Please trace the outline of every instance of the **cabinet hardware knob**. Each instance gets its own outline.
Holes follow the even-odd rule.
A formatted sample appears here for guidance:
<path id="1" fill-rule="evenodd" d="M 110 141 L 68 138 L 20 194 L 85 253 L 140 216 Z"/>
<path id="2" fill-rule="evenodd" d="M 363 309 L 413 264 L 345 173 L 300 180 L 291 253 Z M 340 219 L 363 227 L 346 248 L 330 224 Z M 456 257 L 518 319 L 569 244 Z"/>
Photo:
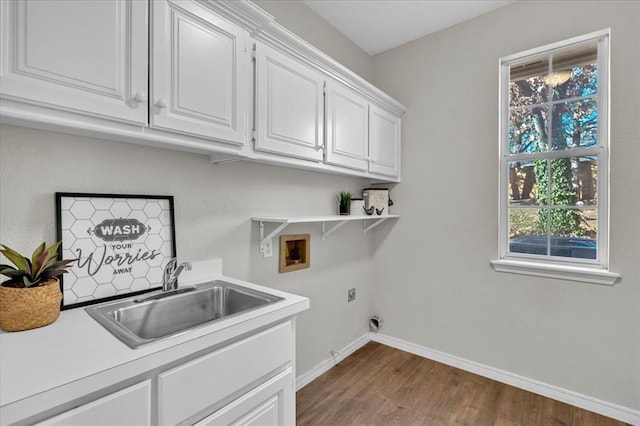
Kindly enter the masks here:
<path id="1" fill-rule="evenodd" d="M 133 99 L 135 102 L 142 103 L 147 101 L 147 98 L 145 93 L 141 92 L 137 92 L 134 96 Z"/>
<path id="2" fill-rule="evenodd" d="M 159 108 L 163 109 L 168 107 L 168 103 L 166 99 L 165 98 L 161 98 L 156 101 L 155 106 Z"/>

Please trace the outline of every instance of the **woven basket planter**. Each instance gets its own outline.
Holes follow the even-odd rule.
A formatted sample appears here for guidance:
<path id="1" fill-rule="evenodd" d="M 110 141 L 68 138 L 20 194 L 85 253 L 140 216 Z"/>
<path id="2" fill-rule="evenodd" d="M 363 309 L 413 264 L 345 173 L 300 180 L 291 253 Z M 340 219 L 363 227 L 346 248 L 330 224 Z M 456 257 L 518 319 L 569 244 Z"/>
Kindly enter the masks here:
<path id="1" fill-rule="evenodd" d="M 21 331 L 41 327 L 53 323 L 59 317 L 60 311 L 60 304 L 62 296 L 58 279 L 52 279 L 40 286 L 29 288 L 16 288 L 0 286 L 0 329 L 7 331 Z"/>

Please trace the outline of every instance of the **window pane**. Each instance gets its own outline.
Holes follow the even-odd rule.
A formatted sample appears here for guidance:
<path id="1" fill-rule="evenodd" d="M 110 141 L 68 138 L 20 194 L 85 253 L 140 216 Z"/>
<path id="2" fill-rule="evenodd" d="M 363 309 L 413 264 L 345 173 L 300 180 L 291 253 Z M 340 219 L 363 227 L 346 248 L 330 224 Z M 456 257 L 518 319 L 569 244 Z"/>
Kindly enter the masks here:
<path id="1" fill-rule="evenodd" d="M 597 58 L 597 44 L 593 44 L 584 46 L 554 54 L 552 60 L 552 72 L 545 76 L 544 80 L 549 84 L 553 91 L 553 99 L 564 99 L 574 97 L 579 97 L 591 95 L 597 93 L 598 87 Z"/>
<path id="2" fill-rule="evenodd" d="M 546 227 L 544 222 L 540 220 L 541 216 L 541 209 L 530 208 L 526 209 L 522 208 L 509 208 L 509 252 L 514 253 L 522 253 L 543 255 L 547 255 L 547 242 Z"/>
<path id="3" fill-rule="evenodd" d="M 597 156 L 589 157 L 566 157 L 549 160 L 539 160 L 534 162 L 534 170 L 536 174 L 538 191 L 542 194 L 546 194 L 548 190 L 547 184 L 548 178 L 546 171 L 549 163 L 551 167 L 550 204 L 554 206 L 581 206 L 597 205 Z"/>
<path id="4" fill-rule="evenodd" d="M 575 158 L 577 173 L 577 205 L 581 206 L 586 205 L 597 205 L 597 201 L 598 157 L 579 157 Z"/>
<path id="5" fill-rule="evenodd" d="M 548 181 L 549 173 L 549 166 L 550 160 L 543 159 L 532 161 L 533 167 L 533 171 L 536 184 L 536 203 L 541 206 L 545 206 L 549 205 Z"/>
<path id="6" fill-rule="evenodd" d="M 547 93 L 549 87 L 544 81 L 544 76 L 548 74 L 549 70 L 549 61 L 546 57 L 519 64 L 511 64 L 510 69 L 509 104 L 511 108 L 534 105 L 546 102 L 548 98 Z"/>
<path id="7" fill-rule="evenodd" d="M 531 109 L 510 110 L 509 135 L 509 149 L 511 154 L 539 152 L 547 150 L 546 143 L 547 135 L 548 107 L 535 107 Z"/>
<path id="8" fill-rule="evenodd" d="M 583 219 L 582 221 L 583 212 L 577 209 L 561 208 L 555 208 L 550 210 L 544 209 L 540 211 L 540 223 L 547 223 L 550 227 L 552 236 L 567 236 L 582 235 Z M 548 214 L 551 214 L 550 219 L 548 218 Z"/>
<path id="9" fill-rule="evenodd" d="M 550 204 L 556 206 L 572 206 L 576 204 L 577 200 L 577 192 L 576 177 L 573 169 L 575 162 L 573 157 L 565 157 L 550 160 L 551 169 L 550 196 Z M 540 184 L 546 191 L 546 181 L 541 180 Z"/>
<path id="10" fill-rule="evenodd" d="M 583 259 L 597 259 L 597 209 L 582 210 L 574 209 L 525 209 L 511 208 L 509 212 L 509 253 L 521 253 L 544 256 L 548 255 L 562 257 L 569 257 Z M 552 227 L 557 227 L 558 223 L 569 220 L 576 220 L 577 226 L 572 230 L 554 231 L 548 236 L 544 230 L 550 211 Z"/>
<path id="11" fill-rule="evenodd" d="M 521 208 L 516 207 L 512 208 L 509 208 L 509 238 L 513 238 L 536 235 L 546 235 L 546 226 L 545 222 L 540 220 L 542 209 L 534 208 Z"/>
<path id="12" fill-rule="evenodd" d="M 536 204 L 537 200 L 537 187 L 534 166 L 534 162 L 509 162 L 509 203 L 511 206 Z"/>
<path id="13" fill-rule="evenodd" d="M 564 103 L 560 103 L 553 105 L 552 114 L 552 150 L 563 150 L 575 148 L 589 148 L 598 146 L 598 112 L 596 99 L 586 99 L 578 101 Z"/>
<path id="14" fill-rule="evenodd" d="M 544 82 L 543 75 L 540 75 L 529 78 L 510 82 L 510 99 L 509 103 L 511 108 L 529 106 L 546 102 L 548 87 Z M 544 74 L 548 73 L 545 69 Z"/>
<path id="15" fill-rule="evenodd" d="M 566 220 L 567 218 L 576 219 L 576 225 L 573 229 L 553 232 L 550 239 L 551 247 L 550 254 L 554 256 L 588 259 L 596 259 L 597 255 L 597 210 L 593 209 L 585 210 L 555 209 L 551 211 L 553 221 L 560 220 Z"/>

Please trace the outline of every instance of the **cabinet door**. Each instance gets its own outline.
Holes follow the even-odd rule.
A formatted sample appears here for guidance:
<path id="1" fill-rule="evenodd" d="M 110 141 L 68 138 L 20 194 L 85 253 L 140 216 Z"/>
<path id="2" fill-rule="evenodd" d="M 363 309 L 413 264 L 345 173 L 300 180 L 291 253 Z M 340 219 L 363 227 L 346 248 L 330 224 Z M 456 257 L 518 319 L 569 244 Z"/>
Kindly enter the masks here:
<path id="1" fill-rule="evenodd" d="M 372 105 L 370 107 L 369 125 L 370 141 L 370 163 L 369 168 L 370 172 L 389 176 L 400 177 L 400 132 L 401 122 L 400 118 L 376 106 Z"/>
<path id="2" fill-rule="evenodd" d="M 251 83 L 250 68 L 251 56 L 247 48 L 248 32 L 225 20 L 195 2 L 160 0 L 152 2 L 152 29 L 151 123 L 153 127 L 215 139 L 236 144 L 244 144 L 246 137 L 247 110 Z"/>
<path id="3" fill-rule="evenodd" d="M 292 369 L 290 368 L 269 380 L 196 424 L 195 426 L 226 425 L 258 425 L 281 426 L 295 424 L 295 395 Z"/>
<path id="4" fill-rule="evenodd" d="M 311 160 L 322 161 L 323 157 L 322 147 L 323 143 L 323 93 L 324 79 L 321 74 L 287 56 L 282 53 L 258 42 L 256 49 L 256 137 L 255 146 L 256 150 L 271 152 Z"/>
<path id="5" fill-rule="evenodd" d="M 326 163 L 342 166 L 365 171 L 368 169 L 369 141 L 369 104 L 364 98 L 349 90 L 334 83 L 328 83 L 326 90 L 326 149 L 325 159 Z"/>
<path id="6" fill-rule="evenodd" d="M 104 426 L 117 425 L 151 425 L 151 384 L 148 380 L 99 399 L 37 424 L 42 426 L 49 425 L 77 425 L 82 426 L 87 425 Z"/>
<path id="7" fill-rule="evenodd" d="M 162 373 L 158 375 L 159 424 L 173 424 L 190 421 L 191 417 L 214 406 L 221 401 L 235 393 L 243 394 L 243 389 L 251 389 L 252 383 L 256 383 L 262 378 L 292 362 L 293 358 L 293 340 L 291 332 L 291 323 L 287 322 L 266 330 L 189 362 Z"/>
<path id="8" fill-rule="evenodd" d="M 18 0 L 14 1 L 0 1 L 2 28 L 1 94 L 3 98 L 24 101 L 38 105 L 141 124 L 147 124 L 147 53 L 148 47 L 147 2 L 134 0 L 102 1 L 81 0 L 77 1 L 52 0 L 48 1 Z"/>

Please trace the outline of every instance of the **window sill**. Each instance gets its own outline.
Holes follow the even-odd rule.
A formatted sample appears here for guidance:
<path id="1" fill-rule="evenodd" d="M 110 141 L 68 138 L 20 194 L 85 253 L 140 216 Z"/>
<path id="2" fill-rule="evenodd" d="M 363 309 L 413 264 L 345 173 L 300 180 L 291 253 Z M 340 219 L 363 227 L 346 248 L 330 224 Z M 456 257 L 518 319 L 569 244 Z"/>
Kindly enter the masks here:
<path id="1" fill-rule="evenodd" d="M 621 275 L 604 269 L 564 265 L 560 265 L 536 262 L 507 259 L 489 261 L 497 272 L 503 272 L 553 278 L 590 283 L 606 285 L 613 285 Z"/>

